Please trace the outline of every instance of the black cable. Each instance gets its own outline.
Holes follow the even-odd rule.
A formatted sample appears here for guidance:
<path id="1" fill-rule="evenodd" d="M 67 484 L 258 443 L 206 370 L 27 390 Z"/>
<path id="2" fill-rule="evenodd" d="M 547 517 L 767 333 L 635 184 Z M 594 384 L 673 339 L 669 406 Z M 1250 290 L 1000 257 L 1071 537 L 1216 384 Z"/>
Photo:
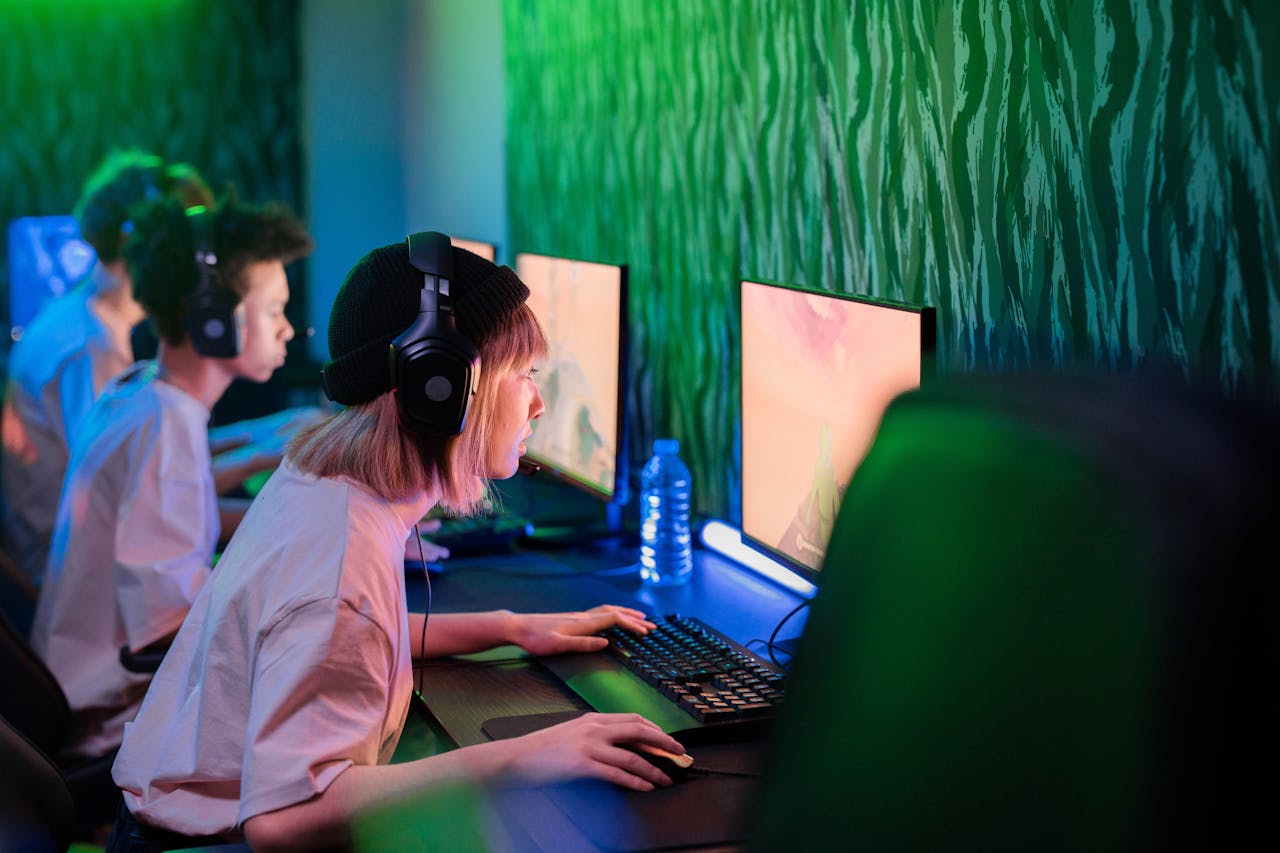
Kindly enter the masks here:
<path id="1" fill-rule="evenodd" d="M 775 644 L 779 633 L 782 627 L 798 612 L 809 605 L 812 600 L 806 599 L 790 611 L 778 622 L 770 636 L 767 645 L 770 659 L 776 666 L 783 667 L 782 663 L 778 661 L 775 655 Z"/>
<path id="2" fill-rule="evenodd" d="M 420 642 L 420 665 L 416 667 L 418 679 L 416 691 L 420 697 L 422 693 L 423 669 L 421 662 L 426 659 L 425 647 L 426 625 L 431 605 L 432 594 L 431 589 L 430 574 L 425 556 L 421 535 L 416 522 L 412 528 L 417 542 L 421 563 L 422 562 L 426 593 L 426 599 L 423 614 Z"/>

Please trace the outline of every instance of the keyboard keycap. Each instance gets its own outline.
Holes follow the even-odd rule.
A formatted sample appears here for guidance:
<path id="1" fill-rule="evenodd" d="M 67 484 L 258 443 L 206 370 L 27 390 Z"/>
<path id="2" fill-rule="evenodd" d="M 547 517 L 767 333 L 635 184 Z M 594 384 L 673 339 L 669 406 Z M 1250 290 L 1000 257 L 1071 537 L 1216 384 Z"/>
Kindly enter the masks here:
<path id="1" fill-rule="evenodd" d="M 734 646 L 702 624 L 675 614 L 658 621 L 656 629 L 643 637 L 614 628 L 602 633 L 609 641 L 608 651 L 626 667 L 699 722 L 711 724 L 748 718 L 767 718 L 781 699 L 783 675 L 739 647 Z"/>

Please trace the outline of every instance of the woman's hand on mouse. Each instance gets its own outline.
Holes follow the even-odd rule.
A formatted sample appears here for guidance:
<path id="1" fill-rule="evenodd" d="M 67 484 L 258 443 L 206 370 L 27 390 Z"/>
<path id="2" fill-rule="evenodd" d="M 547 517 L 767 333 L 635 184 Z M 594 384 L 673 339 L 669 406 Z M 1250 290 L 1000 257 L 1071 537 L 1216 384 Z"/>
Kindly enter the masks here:
<path id="1" fill-rule="evenodd" d="M 616 626 L 633 633 L 646 634 L 657 626 L 645 618 L 645 614 L 635 609 L 611 605 L 601 605 L 587 611 L 549 614 L 512 614 L 510 641 L 534 655 L 548 655 L 569 652 L 584 652 L 599 651 L 608 645 L 607 639 L 594 635 L 608 628 Z"/>
<path id="2" fill-rule="evenodd" d="M 557 782 L 585 778 L 601 779 L 634 791 L 650 791 L 659 786 L 670 786 L 673 780 L 633 750 L 619 745 L 643 743 L 678 754 L 683 753 L 683 747 L 655 724 L 637 714 L 607 714 L 589 713 L 572 720 L 511 740 L 496 742 L 511 750 L 507 764 L 508 771 L 524 780 L 536 782 Z"/>

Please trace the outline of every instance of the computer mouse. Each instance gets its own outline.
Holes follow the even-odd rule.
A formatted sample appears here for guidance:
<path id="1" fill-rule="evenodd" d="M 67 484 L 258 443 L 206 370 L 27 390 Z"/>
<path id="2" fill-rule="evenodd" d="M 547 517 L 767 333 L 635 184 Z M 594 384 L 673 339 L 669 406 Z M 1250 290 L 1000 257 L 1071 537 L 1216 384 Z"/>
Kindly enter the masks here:
<path id="1" fill-rule="evenodd" d="M 617 745 L 636 754 L 664 773 L 674 782 L 678 782 L 684 779 L 687 775 L 694 762 L 693 757 L 687 754 L 676 754 L 660 748 L 644 743 L 626 743 Z"/>

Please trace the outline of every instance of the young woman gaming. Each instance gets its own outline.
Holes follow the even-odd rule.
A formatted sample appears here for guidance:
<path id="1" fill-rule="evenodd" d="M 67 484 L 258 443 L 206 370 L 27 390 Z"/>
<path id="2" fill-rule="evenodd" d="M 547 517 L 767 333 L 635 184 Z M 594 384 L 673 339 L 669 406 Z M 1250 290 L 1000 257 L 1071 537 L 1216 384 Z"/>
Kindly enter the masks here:
<path id="1" fill-rule="evenodd" d="M 578 613 L 518 614 L 506 611 L 425 616 L 406 612 L 402 562 L 413 525 L 435 504 L 465 512 L 482 498 L 486 480 L 514 475 L 532 422 L 544 409 L 532 372 L 547 345 L 526 300 L 529 291 L 511 270 L 449 246 L 442 234 L 416 234 L 409 241 L 372 250 L 352 268 L 335 299 L 329 323 L 330 362 L 324 368 L 326 394 L 347 408 L 295 438 L 281 467 L 261 491 L 181 629 L 126 736 L 113 772 L 125 800 L 109 850 L 146 850 L 209 837 L 245 838 L 255 850 L 333 845 L 357 811 L 444 780 L 516 778 L 543 782 L 594 776 L 639 791 L 671 781 L 622 744 L 639 743 L 681 753 L 681 745 L 640 716 L 593 714 L 522 737 L 472 746 L 407 763 L 388 764 L 405 720 L 412 689 L 412 660 L 515 644 L 535 654 L 598 650 L 606 641 L 593 635 L 610 625 L 645 634 L 652 626 L 639 611 L 609 605 Z M 436 300 L 451 300 L 456 332 L 444 311 L 428 317 Z M 471 366 L 468 339 L 478 351 L 478 365 Z"/>

